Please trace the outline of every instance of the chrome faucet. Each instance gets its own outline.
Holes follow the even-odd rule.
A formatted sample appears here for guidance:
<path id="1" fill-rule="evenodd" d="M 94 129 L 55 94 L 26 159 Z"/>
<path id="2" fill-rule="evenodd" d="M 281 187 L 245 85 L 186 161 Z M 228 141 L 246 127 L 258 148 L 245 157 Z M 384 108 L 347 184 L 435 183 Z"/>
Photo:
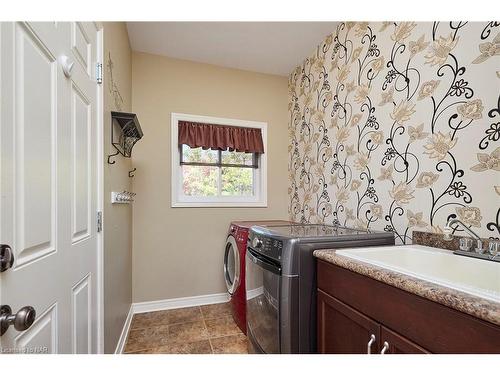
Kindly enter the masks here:
<path id="1" fill-rule="evenodd" d="M 489 244 L 489 253 L 491 257 L 491 260 L 496 260 L 500 261 L 500 241 L 491 241 Z"/>
<path id="2" fill-rule="evenodd" d="M 459 243 L 460 249 L 454 251 L 454 254 L 460 255 L 500 262 L 500 241 L 496 240 L 489 240 L 489 249 L 483 249 L 483 243 L 480 237 L 471 229 L 458 219 L 450 219 L 444 228 L 444 240 L 451 241 L 453 238 L 452 231 L 453 233 L 452 225 L 459 224 L 463 227 L 466 232 L 470 234 L 472 238 L 466 237 L 461 237 Z M 477 244 L 475 251 L 471 251 L 473 238 L 476 240 Z"/>
<path id="3" fill-rule="evenodd" d="M 468 226 L 458 219 L 450 219 L 444 228 L 444 240 L 449 241 L 453 240 L 452 231 L 452 224 L 460 224 L 464 229 L 468 233 L 474 238 L 475 238 L 477 242 L 477 246 L 475 250 L 478 253 L 484 253 L 483 244 L 481 238 L 471 229 Z M 463 238 L 460 243 L 461 250 L 469 251 L 471 246 L 467 240 Z"/>

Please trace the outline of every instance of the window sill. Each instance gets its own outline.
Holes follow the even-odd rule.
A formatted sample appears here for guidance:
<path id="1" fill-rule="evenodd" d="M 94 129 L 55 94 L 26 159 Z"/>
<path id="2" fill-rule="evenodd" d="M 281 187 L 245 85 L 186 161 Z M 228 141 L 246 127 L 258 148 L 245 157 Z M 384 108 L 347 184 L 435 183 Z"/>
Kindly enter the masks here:
<path id="1" fill-rule="evenodd" d="M 239 208 L 244 207 L 253 208 L 251 207 L 258 208 L 264 208 L 268 207 L 267 202 L 173 202 L 171 205 L 172 208 L 218 208 L 216 207 L 223 208 Z"/>

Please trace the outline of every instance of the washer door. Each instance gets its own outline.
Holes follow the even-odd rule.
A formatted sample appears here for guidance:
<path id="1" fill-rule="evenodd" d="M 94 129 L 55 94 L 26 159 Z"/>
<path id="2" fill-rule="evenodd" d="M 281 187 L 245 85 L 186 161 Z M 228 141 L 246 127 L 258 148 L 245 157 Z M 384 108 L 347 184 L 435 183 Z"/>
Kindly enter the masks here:
<path id="1" fill-rule="evenodd" d="M 236 290 L 239 285 L 240 281 L 240 260 L 238 247 L 234 237 L 232 236 L 228 236 L 225 247 L 224 258 L 224 276 L 228 292 L 232 295 Z"/>

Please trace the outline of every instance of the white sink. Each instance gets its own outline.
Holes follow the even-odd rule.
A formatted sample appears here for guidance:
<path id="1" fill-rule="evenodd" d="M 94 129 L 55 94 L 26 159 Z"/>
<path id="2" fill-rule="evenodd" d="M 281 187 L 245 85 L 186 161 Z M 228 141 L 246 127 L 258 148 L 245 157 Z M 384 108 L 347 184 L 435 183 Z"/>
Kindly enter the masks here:
<path id="1" fill-rule="evenodd" d="M 456 255 L 450 251 L 418 245 L 405 245 L 388 247 L 356 248 L 336 251 L 337 254 L 427 281 L 500 303 L 500 263 Z"/>

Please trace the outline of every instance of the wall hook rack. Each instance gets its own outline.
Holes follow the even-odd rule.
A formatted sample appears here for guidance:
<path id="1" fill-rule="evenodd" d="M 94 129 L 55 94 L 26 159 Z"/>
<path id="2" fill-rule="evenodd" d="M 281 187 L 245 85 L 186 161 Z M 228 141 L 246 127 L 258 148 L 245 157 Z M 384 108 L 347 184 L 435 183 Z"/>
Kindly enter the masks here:
<path id="1" fill-rule="evenodd" d="M 116 151 L 115 153 L 108 155 L 107 159 L 107 163 L 110 164 L 115 164 L 116 162 L 115 160 L 111 161 L 110 162 L 110 158 L 111 158 L 118 155 L 119 153 L 119 151 Z"/>
<path id="2" fill-rule="evenodd" d="M 128 172 L 129 177 L 131 178 L 135 177 L 135 176 L 134 172 L 138 169 L 137 168 L 133 168 L 132 170 Z"/>
<path id="3" fill-rule="evenodd" d="M 133 202 L 135 197 L 136 193 L 125 191 L 121 191 L 123 192 L 111 192 L 111 203 L 114 204 L 129 204 Z"/>

